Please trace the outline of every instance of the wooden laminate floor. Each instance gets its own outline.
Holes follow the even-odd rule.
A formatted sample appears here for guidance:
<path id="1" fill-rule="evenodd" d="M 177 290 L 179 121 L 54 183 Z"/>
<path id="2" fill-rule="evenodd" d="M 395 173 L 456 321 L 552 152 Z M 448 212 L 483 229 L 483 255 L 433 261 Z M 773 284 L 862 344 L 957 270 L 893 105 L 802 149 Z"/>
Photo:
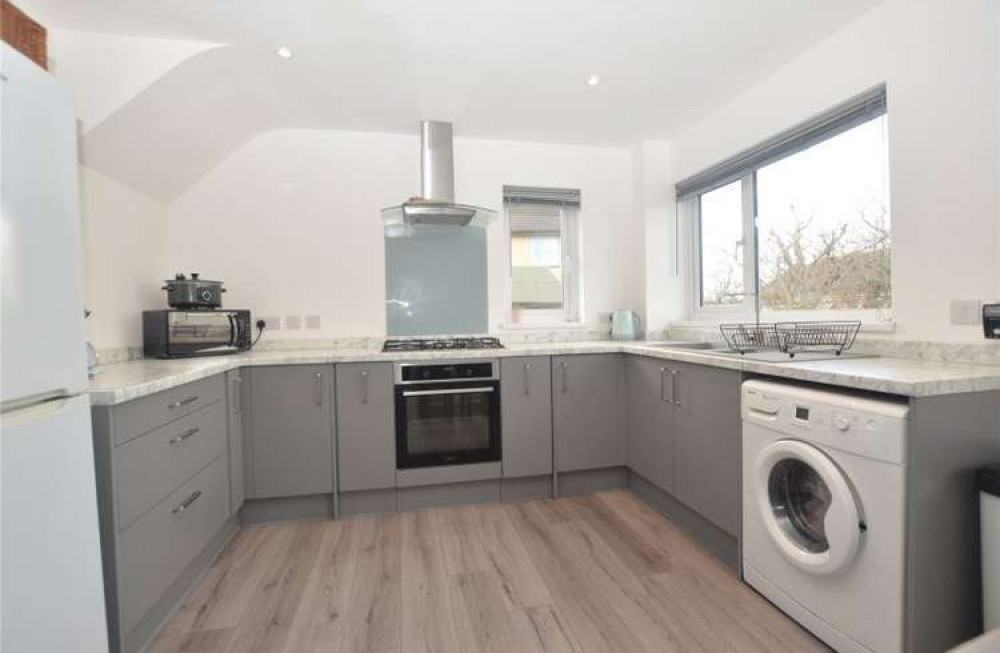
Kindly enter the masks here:
<path id="1" fill-rule="evenodd" d="M 331 521 L 246 527 L 237 535 L 151 646 L 150 653 L 247 653 L 372 652 L 384 653 L 513 652 L 666 652 L 673 651 L 804 652 L 829 650 L 742 583 L 725 567 L 657 513 L 624 490 L 587 496 L 512 504 L 490 504 Z"/>

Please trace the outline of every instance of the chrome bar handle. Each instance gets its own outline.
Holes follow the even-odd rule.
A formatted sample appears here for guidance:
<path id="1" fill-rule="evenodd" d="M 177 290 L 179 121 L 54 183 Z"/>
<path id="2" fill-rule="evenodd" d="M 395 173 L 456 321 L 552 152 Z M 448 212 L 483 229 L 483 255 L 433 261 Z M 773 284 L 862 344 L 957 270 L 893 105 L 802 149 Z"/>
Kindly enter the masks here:
<path id="1" fill-rule="evenodd" d="M 660 397 L 661 401 L 667 401 L 665 394 L 665 379 L 667 368 L 662 366 L 660 369 Z"/>
<path id="2" fill-rule="evenodd" d="M 189 429 L 183 433 L 169 440 L 169 443 L 173 445 L 179 444 L 192 437 L 200 432 L 200 428 L 194 427 Z"/>
<path id="3" fill-rule="evenodd" d="M 530 375 L 529 375 L 531 367 L 529 363 L 525 363 L 523 366 L 523 372 L 524 376 L 523 380 L 524 386 L 524 395 L 529 397 L 530 393 Z"/>
<path id="4" fill-rule="evenodd" d="M 315 404 L 319 406 L 323 405 L 323 376 L 322 372 L 316 372 L 314 381 L 315 387 Z"/>
<path id="5" fill-rule="evenodd" d="M 675 369 L 671 371 L 672 377 L 672 403 L 676 406 L 681 406 L 681 402 L 679 398 L 679 390 L 678 386 L 679 382 L 679 371 Z"/>
<path id="6" fill-rule="evenodd" d="M 569 363 L 564 361 L 560 363 L 562 371 L 562 393 L 568 393 L 568 371 Z"/>
<path id="7" fill-rule="evenodd" d="M 242 413 L 242 401 L 241 390 L 242 380 L 239 375 L 234 375 L 232 381 L 232 387 L 234 400 L 233 405 L 233 410 L 234 414 L 238 415 Z"/>
<path id="8" fill-rule="evenodd" d="M 493 393 L 494 387 L 473 387 L 471 388 L 454 388 L 444 389 L 426 390 L 404 391 L 401 395 L 405 397 L 436 396 L 449 395 L 474 394 L 483 393 Z"/>
<path id="9" fill-rule="evenodd" d="M 168 404 L 167 408 L 171 410 L 185 406 L 198 400 L 200 398 L 196 395 L 194 395 L 178 401 Z"/>
<path id="10" fill-rule="evenodd" d="M 369 402 L 369 374 L 368 370 L 361 370 L 361 381 L 362 385 L 361 390 L 362 390 L 361 399 L 362 404 L 367 405 Z"/>
<path id="11" fill-rule="evenodd" d="M 202 492 L 198 490 L 193 493 L 179 505 L 172 509 L 173 514 L 177 515 L 183 512 L 202 496 Z"/>

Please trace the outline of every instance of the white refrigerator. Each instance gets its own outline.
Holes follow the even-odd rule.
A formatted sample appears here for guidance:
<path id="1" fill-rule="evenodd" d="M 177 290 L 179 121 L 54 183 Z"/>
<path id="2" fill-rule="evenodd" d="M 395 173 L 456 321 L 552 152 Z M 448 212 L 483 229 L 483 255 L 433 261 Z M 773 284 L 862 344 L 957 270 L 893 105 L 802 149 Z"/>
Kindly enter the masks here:
<path id="1" fill-rule="evenodd" d="M 68 90 L 53 77 L 7 45 L 0 42 L 0 265 L 2 269 L 0 351 L 0 562 L 0 650 L 4 653 L 104 652 L 108 650 L 89 401 L 85 392 L 87 382 L 82 292 L 82 271 L 75 118 Z"/>

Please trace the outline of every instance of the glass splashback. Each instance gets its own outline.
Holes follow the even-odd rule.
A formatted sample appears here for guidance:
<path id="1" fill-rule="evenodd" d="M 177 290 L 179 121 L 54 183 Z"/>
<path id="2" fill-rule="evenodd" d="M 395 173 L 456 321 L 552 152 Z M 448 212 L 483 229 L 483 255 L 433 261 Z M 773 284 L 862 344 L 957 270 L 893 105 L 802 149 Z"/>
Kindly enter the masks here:
<path id="1" fill-rule="evenodd" d="M 390 225 L 385 227 L 387 333 L 392 336 L 487 333 L 488 328 L 487 251 L 486 228 L 479 226 Z"/>

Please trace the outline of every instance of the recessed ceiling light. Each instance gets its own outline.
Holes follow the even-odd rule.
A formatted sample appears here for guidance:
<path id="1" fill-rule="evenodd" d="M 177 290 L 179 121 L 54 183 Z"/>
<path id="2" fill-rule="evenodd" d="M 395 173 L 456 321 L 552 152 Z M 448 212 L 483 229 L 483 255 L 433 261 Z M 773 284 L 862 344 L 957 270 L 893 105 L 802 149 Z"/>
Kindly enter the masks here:
<path id="1" fill-rule="evenodd" d="M 589 86 L 598 86 L 601 82 L 600 76 L 596 75 L 590 75 L 585 82 Z"/>
<path id="2" fill-rule="evenodd" d="M 280 58 L 288 59 L 292 58 L 293 54 L 292 50 L 286 46 L 279 46 L 276 51 L 277 56 L 282 57 Z"/>

